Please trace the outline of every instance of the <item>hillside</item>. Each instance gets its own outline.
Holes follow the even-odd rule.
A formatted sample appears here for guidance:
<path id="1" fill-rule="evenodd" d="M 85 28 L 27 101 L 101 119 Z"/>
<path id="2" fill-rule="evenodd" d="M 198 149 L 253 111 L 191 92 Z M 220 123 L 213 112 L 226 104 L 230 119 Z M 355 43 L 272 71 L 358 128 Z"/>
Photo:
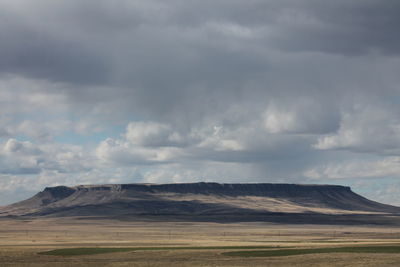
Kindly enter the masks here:
<path id="1" fill-rule="evenodd" d="M 358 214 L 400 214 L 400 208 L 371 201 L 351 191 L 350 187 L 330 185 L 265 184 L 230 184 L 208 183 L 183 183 L 181 184 L 126 184 L 104 185 L 81 185 L 73 187 L 62 186 L 48 187 L 31 198 L 5 207 L 0 209 L 0 216 L 98 216 L 102 217 L 155 215 L 174 216 L 188 215 L 193 216 L 224 216 L 233 215 L 237 216 L 278 214 L 326 214 L 335 215 Z"/>

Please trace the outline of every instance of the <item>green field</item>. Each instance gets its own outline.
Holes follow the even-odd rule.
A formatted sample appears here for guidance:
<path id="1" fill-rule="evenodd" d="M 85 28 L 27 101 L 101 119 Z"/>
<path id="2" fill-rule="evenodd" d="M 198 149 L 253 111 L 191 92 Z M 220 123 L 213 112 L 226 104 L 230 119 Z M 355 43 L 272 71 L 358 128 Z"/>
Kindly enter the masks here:
<path id="1" fill-rule="evenodd" d="M 271 257 L 282 256 L 301 255 L 306 254 L 329 253 L 400 253 L 400 246 L 368 246 L 360 247 L 356 246 L 354 247 L 344 247 L 322 248 L 294 249 L 284 249 L 266 250 L 244 251 L 234 251 L 222 253 L 223 255 L 228 256 L 253 257 Z"/>

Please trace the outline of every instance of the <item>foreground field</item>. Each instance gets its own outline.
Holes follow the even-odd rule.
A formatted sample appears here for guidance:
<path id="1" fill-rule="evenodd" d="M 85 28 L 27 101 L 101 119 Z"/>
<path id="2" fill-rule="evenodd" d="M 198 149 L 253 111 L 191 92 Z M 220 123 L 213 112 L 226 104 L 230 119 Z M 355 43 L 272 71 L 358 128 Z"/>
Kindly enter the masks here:
<path id="1" fill-rule="evenodd" d="M 0 221 L 0 266 L 400 266 L 400 228 L 391 227 L 366 226 L 362 227 L 348 226 L 285 225 L 266 223 L 231 223 L 154 222 L 150 221 L 136 222 L 110 220 L 66 219 L 18 220 L 4 219 Z"/>

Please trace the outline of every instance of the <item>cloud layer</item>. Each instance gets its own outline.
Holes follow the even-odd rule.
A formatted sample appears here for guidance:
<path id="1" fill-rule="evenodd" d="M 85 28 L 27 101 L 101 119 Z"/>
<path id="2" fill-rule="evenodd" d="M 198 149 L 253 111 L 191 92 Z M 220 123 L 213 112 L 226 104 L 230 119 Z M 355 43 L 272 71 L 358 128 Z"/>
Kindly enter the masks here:
<path id="1" fill-rule="evenodd" d="M 44 186 L 59 184 L 130 182 L 178 182 L 208 180 L 224 182 L 301 182 L 349 184 L 372 198 L 400 204 L 390 182 L 400 178 L 397 158 L 400 152 L 400 115 L 399 100 L 400 38 L 398 34 L 400 3 L 394 0 L 349 2 L 343 0 L 327 3 L 311 0 L 262 1 L 258 0 L 170 1 L 95 1 L 5 0 L 0 3 L 0 187 L 3 203 L 15 201 Z M 377 184 L 381 184 L 382 190 L 373 191 Z"/>

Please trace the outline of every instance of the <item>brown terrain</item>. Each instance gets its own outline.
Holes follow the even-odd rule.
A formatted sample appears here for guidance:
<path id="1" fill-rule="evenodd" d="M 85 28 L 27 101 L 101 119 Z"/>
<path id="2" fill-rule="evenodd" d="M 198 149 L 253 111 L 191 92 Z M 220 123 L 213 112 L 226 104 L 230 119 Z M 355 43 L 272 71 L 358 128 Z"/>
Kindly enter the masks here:
<path id="1" fill-rule="evenodd" d="M 72 187 L 60 186 L 47 188 L 31 198 L 0 209 L 0 266 L 364 266 L 400 266 L 400 253 L 330 253 L 298 255 L 275 257 L 233 257 L 223 253 L 254 247 L 267 246 L 261 249 L 273 249 L 286 248 L 290 249 L 362 246 L 400 246 L 400 208 L 371 201 L 351 191 L 349 187 L 326 185 L 193 183 L 189 184 L 159 184 L 89 185 Z M 148 248 L 143 250 L 87 255 L 65 256 L 42 255 L 37 253 L 62 248 L 88 248 Z"/>

